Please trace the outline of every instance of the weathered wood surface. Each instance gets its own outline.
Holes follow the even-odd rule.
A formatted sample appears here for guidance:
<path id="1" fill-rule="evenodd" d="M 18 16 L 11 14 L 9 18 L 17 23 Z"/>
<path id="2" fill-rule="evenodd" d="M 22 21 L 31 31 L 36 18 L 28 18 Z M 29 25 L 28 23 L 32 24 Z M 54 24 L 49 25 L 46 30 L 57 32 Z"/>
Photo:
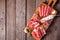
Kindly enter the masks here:
<path id="1" fill-rule="evenodd" d="M 16 0 L 16 40 L 25 40 L 25 34 L 23 30 L 25 27 L 25 16 L 26 12 L 24 11 L 26 11 L 25 6 L 25 0 Z"/>
<path id="2" fill-rule="evenodd" d="M 44 2 L 46 0 L 0 0 L 0 40 L 36 40 L 34 38 L 25 34 L 23 30 L 28 22 L 29 20 L 32 16 L 34 12 L 41 2 Z M 42 38 L 42 40 L 60 40 L 60 16 L 56 16 L 53 21 L 51 25 L 50 26 L 47 31 L 47 35 Z M 60 0 L 56 6 L 55 4 L 55 10 L 56 8 L 58 12 L 59 11 L 57 15 L 60 15 L 60 5 L 59 7 L 60 4 Z"/>
<path id="3" fill-rule="evenodd" d="M 5 0 L 0 0 L 0 40 L 5 40 Z"/>
<path id="4" fill-rule="evenodd" d="M 57 29 L 57 39 L 55 40 L 60 40 L 60 17 L 58 17 L 56 21 L 57 25 L 56 23 L 55 25 Z"/>
<path id="5" fill-rule="evenodd" d="M 16 6 L 15 1 L 16 0 L 7 0 L 7 15 L 6 13 L 7 17 L 7 39 L 5 40 L 16 40 L 16 34 L 15 30 L 17 29 L 15 29 L 16 25 L 15 27 L 16 23 L 16 13 L 15 9 L 16 11 L 15 4 Z"/>

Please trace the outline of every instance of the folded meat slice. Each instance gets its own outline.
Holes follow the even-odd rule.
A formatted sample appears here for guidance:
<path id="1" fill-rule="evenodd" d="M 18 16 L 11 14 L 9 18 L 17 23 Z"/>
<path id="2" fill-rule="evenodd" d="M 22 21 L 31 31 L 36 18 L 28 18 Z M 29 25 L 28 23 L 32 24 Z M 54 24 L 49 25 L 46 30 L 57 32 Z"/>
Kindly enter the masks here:
<path id="1" fill-rule="evenodd" d="M 31 19 L 33 19 L 35 21 L 40 22 L 40 18 L 41 19 L 39 15 L 34 13 L 34 14 Z"/>
<path id="2" fill-rule="evenodd" d="M 41 33 L 40 35 L 37 29 L 34 29 L 32 32 L 32 36 L 36 39 L 41 38 Z"/>
<path id="3" fill-rule="evenodd" d="M 30 30 L 32 30 L 40 25 L 41 24 L 37 22 L 32 19 L 31 19 L 28 23 Z"/>
<path id="4" fill-rule="evenodd" d="M 28 23 L 28 25 L 30 29 L 31 30 L 32 30 L 37 27 L 40 26 L 40 19 L 39 15 L 35 14 L 34 14 Z"/>
<path id="5" fill-rule="evenodd" d="M 38 27 L 37 29 L 39 34 L 43 35 L 41 36 L 43 37 L 46 33 L 45 29 L 42 27 Z"/>
<path id="6" fill-rule="evenodd" d="M 32 36 L 36 39 L 41 39 L 46 33 L 43 27 L 38 27 L 38 28 L 33 30 L 32 32 Z"/>
<path id="7" fill-rule="evenodd" d="M 43 11 L 44 15 L 43 14 L 44 18 L 46 16 L 45 13 L 46 15 L 47 6 L 44 7 L 44 13 Z"/>

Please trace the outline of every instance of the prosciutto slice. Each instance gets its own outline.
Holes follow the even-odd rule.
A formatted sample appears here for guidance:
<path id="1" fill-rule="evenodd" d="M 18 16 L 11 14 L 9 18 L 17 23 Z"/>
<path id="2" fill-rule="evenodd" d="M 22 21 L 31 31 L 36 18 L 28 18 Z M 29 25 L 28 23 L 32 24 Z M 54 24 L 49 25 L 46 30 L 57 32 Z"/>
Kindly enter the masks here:
<path id="1" fill-rule="evenodd" d="M 41 5 L 39 8 L 39 13 L 40 17 L 45 17 L 51 14 L 52 8 L 49 7 L 51 6 L 46 5 L 48 6 L 44 5 Z"/>
<path id="2" fill-rule="evenodd" d="M 33 30 L 32 32 L 32 36 L 36 39 L 40 38 L 41 39 L 46 33 L 47 32 L 43 29 L 45 28 L 39 27 L 38 28 Z"/>
<path id="3" fill-rule="evenodd" d="M 28 23 L 30 30 L 32 30 L 40 25 L 40 24 L 32 19 L 32 21 L 31 19 Z"/>

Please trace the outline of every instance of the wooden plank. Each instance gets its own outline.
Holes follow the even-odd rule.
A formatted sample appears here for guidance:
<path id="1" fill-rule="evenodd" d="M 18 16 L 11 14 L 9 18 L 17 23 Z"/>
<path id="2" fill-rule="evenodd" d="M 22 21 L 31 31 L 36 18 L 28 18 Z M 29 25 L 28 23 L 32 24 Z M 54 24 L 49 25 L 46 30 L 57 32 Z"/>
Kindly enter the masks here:
<path id="1" fill-rule="evenodd" d="M 5 40 L 5 0 L 0 0 L 0 40 Z"/>
<path id="2" fill-rule="evenodd" d="M 27 0 L 16 0 L 16 40 L 25 40 L 26 36 L 25 38 L 25 34 L 23 30 L 25 27 L 25 17 L 26 11 L 25 13 L 26 9 L 25 5 L 26 7 L 25 2 Z"/>
<path id="3" fill-rule="evenodd" d="M 45 0 L 36 0 L 36 9 L 40 4 L 41 2 L 45 2 Z"/>
<path id="4" fill-rule="evenodd" d="M 6 13 L 7 17 L 7 39 L 5 40 L 16 40 L 15 36 L 16 37 L 15 33 L 16 35 L 15 31 L 16 19 L 15 15 L 16 17 L 15 7 L 15 0 L 7 0 L 7 15 Z"/>
<path id="5" fill-rule="evenodd" d="M 32 16 L 33 15 L 36 8 L 36 0 L 27 0 L 27 24 L 29 20 Z M 35 39 L 31 36 L 27 36 L 27 40 L 33 40 Z"/>
<path id="6" fill-rule="evenodd" d="M 57 29 L 57 33 L 56 40 L 60 40 L 60 17 L 58 17 L 55 25 L 56 25 Z"/>

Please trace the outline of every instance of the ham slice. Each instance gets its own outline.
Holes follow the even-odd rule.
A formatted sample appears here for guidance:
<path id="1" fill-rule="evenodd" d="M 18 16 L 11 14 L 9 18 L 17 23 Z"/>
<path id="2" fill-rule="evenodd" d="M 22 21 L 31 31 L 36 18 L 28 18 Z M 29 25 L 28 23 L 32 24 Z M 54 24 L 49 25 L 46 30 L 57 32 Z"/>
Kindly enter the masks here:
<path id="1" fill-rule="evenodd" d="M 31 19 L 33 19 L 35 21 L 40 22 L 41 17 L 40 19 L 39 15 L 35 14 L 34 14 Z"/>
<path id="2" fill-rule="evenodd" d="M 33 30 L 32 32 L 32 36 L 36 39 L 40 38 L 41 39 L 46 33 L 44 29 L 45 28 L 39 27 L 38 28 Z"/>
<path id="3" fill-rule="evenodd" d="M 32 30 L 40 25 L 40 24 L 32 19 L 32 21 L 31 19 L 28 23 L 30 30 Z"/>

